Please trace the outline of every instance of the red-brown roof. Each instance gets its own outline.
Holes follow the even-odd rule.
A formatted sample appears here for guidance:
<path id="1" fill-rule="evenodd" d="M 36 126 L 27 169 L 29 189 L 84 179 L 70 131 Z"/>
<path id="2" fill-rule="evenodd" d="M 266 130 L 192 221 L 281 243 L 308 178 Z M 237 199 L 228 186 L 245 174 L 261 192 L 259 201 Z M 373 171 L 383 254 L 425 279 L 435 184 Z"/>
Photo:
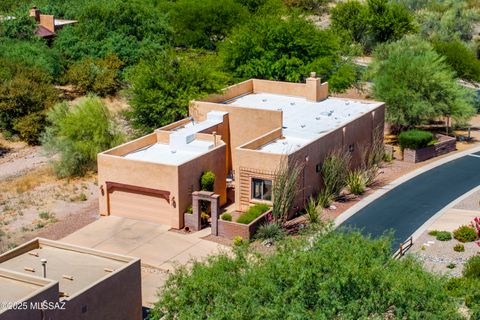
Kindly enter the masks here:
<path id="1" fill-rule="evenodd" d="M 43 38 L 47 38 L 54 37 L 55 35 L 55 33 L 40 25 L 35 32 L 36 35 L 41 37 Z"/>

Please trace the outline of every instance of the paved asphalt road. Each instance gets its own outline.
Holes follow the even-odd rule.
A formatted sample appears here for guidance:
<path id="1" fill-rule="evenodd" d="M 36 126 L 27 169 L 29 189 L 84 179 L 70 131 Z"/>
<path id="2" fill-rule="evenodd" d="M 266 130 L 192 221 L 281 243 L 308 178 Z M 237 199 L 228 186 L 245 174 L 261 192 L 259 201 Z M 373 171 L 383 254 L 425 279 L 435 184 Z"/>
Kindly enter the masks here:
<path id="1" fill-rule="evenodd" d="M 343 223 L 342 227 L 361 229 L 365 234 L 369 234 L 374 237 L 382 235 L 386 230 L 394 230 L 395 239 L 392 247 L 394 250 L 398 249 L 399 243 L 407 239 L 432 216 L 451 202 L 480 184 L 480 151 L 472 155 L 468 155 L 434 168 L 407 181 L 388 192 L 359 211 Z"/>

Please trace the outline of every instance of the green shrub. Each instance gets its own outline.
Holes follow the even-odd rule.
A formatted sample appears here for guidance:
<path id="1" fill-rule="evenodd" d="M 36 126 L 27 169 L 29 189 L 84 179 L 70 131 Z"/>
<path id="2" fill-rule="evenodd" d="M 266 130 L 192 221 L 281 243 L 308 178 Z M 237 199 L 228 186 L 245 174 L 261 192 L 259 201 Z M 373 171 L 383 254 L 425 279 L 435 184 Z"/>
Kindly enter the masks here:
<path id="1" fill-rule="evenodd" d="M 236 246 L 241 246 L 244 242 L 243 238 L 240 236 L 235 236 L 233 239 L 233 245 Z"/>
<path id="2" fill-rule="evenodd" d="M 192 205 L 191 205 L 187 207 L 186 212 L 188 214 L 193 214 L 193 209 Z"/>
<path id="3" fill-rule="evenodd" d="M 480 81 L 480 62 L 477 58 L 473 50 L 469 48 L 460 41 L 458 40 L 455 40 L 447 42 L 434 42 L 433 45 L 435 50 L 446 58 L 446 62 L 456 71 L 458 77 L 467 80 Z"/>
<path id="4" fill-rule="evenodd" d="M 214 173 L 210 171 L 207 171 L 202 174 L 200 181 L 201 190 L 204 191 L 208 191 L 213 192 L 214 190 L 215 175 Z"/>
<path id="5" fill-rule="evenodd" d="M 454 269 L 456 266 L 457 265 L 453 263 L 449 263 L 446 267 L 449 269 Z"/>
<path id="6" fill-rule="evenodd" d="M 398 137 L 398 141 L 402 150 L 407 148 L 410 149 L 414 149 L 414 150 L 426 147 L 434 140 L 433 134 L 430 132 L 418 130 L 408 130 L 410 131 L 405 131 L 401 133 Z"/>
<path id="7" fill-rule="evenodd" d="M 463 318 L 458 311 L 458 303 L 450 297 L 445 287 L 447 279 L 425 270 L 421 263 L 410 258 L 395 260 L 391 258 L 391 241 L 385 237 L 375 239 L 364 237 L 358 232 L 341 232 L 336 231 L 321 235 L 285 239 L 285 243 L 269 254 L 250 255 L 248 251 L 238 250 L 209 257 L 208 261 L 196 263 L 191 266 L 176 269 L 168 279 L 152 313 L 152 320 L 165 319 L 337 319 L 445 319 L 458 320 Z M 391 307 L 395 306 L 394 314 L 389 318 Z"/>
<path id="8" fill-rule="evenodd" d="M 364 176 L 364 172 L 360 170 L 353 170 L 355 171 L 350 171 L 347 176 L 346 181 L 347 186 L 350 192 L 356 195 L 360 195 L 364 193 L 365 191 L 366 185 Z"/>
<path id="9" fill-rule="evenodd" d="M 464 225 L 453 231 L 454 238 L 461 242 L 471 242 L 476 240 L 477 239 L 477 235 L 475 229 L 470 226 Z"/>
<path id="10" fill-rule="evenodd" d="M 222 220 L 227 221 L 232 221 L 232 215 L 229 213 L 224 213 L 221 217 Z"/>
<path id="11" fill-rule="evenodd" d="M 259 227 L 256 233 L 256 238 L 264 240 L 278 240 L 282 239 L 285 235 L 285 232 L 282 227 L 280 223 L 274 221 L 263 224 Z"/>
<path id="12" fill-rule="evenodd" d="M 326 189 L 324 189 L 319 193 L 318 198 L 318 205 L 324 208 L 326 208 L 330 207 L 333 202 L 334 198 L 334 196 Z"/>
<path id="13" fill-rule="evenodd" d="M 60 154 L 59 160 L 53 163 L 54 170 L 59 177 L 78 176 L 83 175 L 90 170 L 96 170 L 97 158 L 98 153 L 111 148 L 119 144 L 123 141 L 123 136 L 109 111 L 105 105 L 98 97 L 93 96 L 89 96 L 80 100 L 77 105 L 71 107 L 66 103 L 57 104 L 48 112 L 47 117 L 48 125 L 42 139 L 45 150 L 51 154 Z"/>
<path id="14" fill-rule="evenodd" d="M 45 112 L 35 112 L 37 113 L 32 113 L 20 118 L 16 121 L 13 128 L 19 134 L 20 138 L 29 144 L 33 145 L 38 144 L 40 137 L 43 132 L 45 124 Z"/>
<path id="15" fill-rule="evenodd" d="M 120 88 L 120 70 L 124 63 L 115 55 L 110 55 L 101 59 L 87 58 L 81 61 L 74 63 L 68 70 L 65 76 L 65 80 L 69 83 L 73 84 L 81 94 L 94 93 L 103 96 L 109 95 L 114 93 Z"/>
<path id="16" fill-rule="evenodd" d="M 452 236 L 450 232 L 446 231 L 438 231 L 436 235 L 436 239 L 439 241 L 448 241 L 452 239 Z"/>
<path id="17" fill-rule="evenodd" d="M 437 230 L 432 230 L 428 232 L 429 235 L 435 237 L 436 237 L 439 231 Z"/>
<path id="18" fill-rule="evenodd" d="M 464 267 L 463 274 L 463 276 L 467 278 L 480 279 L 480 255 L 476 255 L 476 256 L 471 257 L 466 263 Z"/>
<path id="19" fill-rule="evenodd" d="M 42 212 L 41 212 L 37 215 L 39 215 L 39 219 L 40 218 L 43 220 L 49 220 L 51 218 L 51 214 L 48 212 L 44 211 Z"/>
<path id="20" fill-rule="evenodd" d="M 322 209 L 318 204 L 316 200 L 312 197 L 310 197 L 305 208 L 307 216 L 308 221 L 313 224 L 320 222 L 320 214 Z"/>
<path id="21" fill-rule="evenodd" d="M 464 252 L 465 250 L 465 248 L 463 244 L 458 244 L 454 246 L 453 249 L 454 251 L 459 252 Z"/>
<path id="22" fill-rule="evenodd" d="M 248 224 L 270 209 L 269 205 L 263 204 L 255 204 L 255 205 L 251 207 L 237 219 L 237 222 L 243 224 Z"/>

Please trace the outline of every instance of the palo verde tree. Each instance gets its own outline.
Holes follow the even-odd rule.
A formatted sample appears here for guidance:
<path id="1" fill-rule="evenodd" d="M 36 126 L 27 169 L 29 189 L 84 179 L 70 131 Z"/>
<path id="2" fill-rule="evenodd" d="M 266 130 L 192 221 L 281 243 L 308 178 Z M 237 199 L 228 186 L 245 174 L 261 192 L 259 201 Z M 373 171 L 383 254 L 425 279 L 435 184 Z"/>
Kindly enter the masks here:
<path id="1" fill-rule="evenodd" d="M 315 71 L 322 79 L 329 81 L 330 87 L 333 91 L 341 91 L 347 88 L 355 81 L 356 75 L 355 68 L 347 61 L 341 60 L 339 39 L 332 32 L 320 30 L 312 23 L 300 16 L 293 16 L 265 15 L 246 23 L 233 31 L 231 35 L 220 48 L 220 55 L 223 59 L 225 68 L 232 72 L 234 76 L 241 79 L 254 78 L 299 82 L 305 79 L 311 71 Z"/>
<path id="2" fill-rule="evenodd" d="M 196 48 L 215 49 L 216 43 L 223 40 L 233 27 L 247 19 L 248 13 L 247 8 L 243 6 L 235 0 L 223 0 L 225 1 L 209 0 L 198 1 L 196 0 L 178 0 L 172 7 L 170 11 L 170 18 L 174 31 L 176 44 Z"/>
<path id="3" fill-rule="evenodd" d="M 130 117 L 134 125 L 145 132 L 149 131 L 185 117 L 188 113 L 188 107 L 190 100 L 212 93 L 217 92 L 225 85 L 227 78 L 222 72 L 218 71 L 216 56 L 211 54 L 199 53 L 176 54 L 171 51 L 165 51 L 147 60 L 142 61 L 127 72 L 127 79 L 130 83 L 129 94 L 131 98 L 130 102 L 132 106 Z"/>
<path id="4" fill-rule="evenodd" d="M 42 142 L 45 150 L 51 154 L 59 154 L 61 158 L 53 163 L 54 170 L 59 177 L 81 176 L 92 170 L 96 169 L 96 158 L 98 153 L 111 148 L 121 143 L 124 139 L 123 135 L 119 130 L 110 113 L 105 105 L 98 97 L 92 96 L 87 96 L 73 106 L 69 106 L 67 102 L 60 103 L 54 106 L 47 114 L 48 125 L 42 138 Z"/>
<path id="5" fill-rule="evenodd" d="M 332 28 L 346 39 L 355 43 L 359 43 L 363 46 L 365 51 L 369 51 L 380 43 L 397 40 L 406 34 L 416 31 L 413 21 L 413 15 L 402 5 L 386 0 L 369 0 L 362 2 L 355 0 L 350 0 L 337 4 L 331 11 Z"/>
<path id="6" fill-rule="evenodd" d="M 454 73 L 439 54 L 435 51 L 429 43 L 415 36 L 409 36 L 399 41 L 381 46 L 375 51 L 375 61 L 371 68 L 371 73 L 373 81 L 373 93 L 376 98 L 385 102 L 387 106 L 386 115 L 387 122 L 398 128 L 415 126 L 444 116 L 450 116 L 459 121 L 464 121 L 470 118 L 475 112 L 472 105 L 473 99 L 464 88 L 457 83 Z"/>

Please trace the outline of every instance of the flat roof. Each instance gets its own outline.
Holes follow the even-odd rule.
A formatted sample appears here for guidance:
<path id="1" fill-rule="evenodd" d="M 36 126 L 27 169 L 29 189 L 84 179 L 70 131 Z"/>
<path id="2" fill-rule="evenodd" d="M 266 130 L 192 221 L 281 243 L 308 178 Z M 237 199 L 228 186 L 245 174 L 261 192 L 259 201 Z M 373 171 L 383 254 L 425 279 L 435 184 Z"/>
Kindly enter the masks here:
<path id="1" fill-rule="evenodd" d="M 0 289 L 0 314 L 11 306 L 6 303 L 12 303 L 24 301 L 36 294 L 56 283 L 53 280 L 39 279 L 30 276 L 26 276 L 18 273 L 0 269 Z"/>
<path id="2" fill-rule="evenodd" d="M 345 125 L 361 115 L 371 111 L 384 104 L 383 103 L 374 101 L 371 102 L 359 100 L 353 100 L 331 97 L 319 102 L 311 101 L 303 97 L 266 93 L 250 93 L 225 102 L 233 107 L 237 106 L 268 110 L 277 110 L 283 112 L 283 127 L 282 131 L 283 137 L 272 141 L 257 149 L 266 152 L 282 154 L 294 152 L 310 142 L 336 129 Z"/>
<path id="3" fill-rule="evenodd" d="M 94 250 L 68 245 L 59 242 L 37 239 L 6 253 L 0 257 L 0 268 L 32 276 L 43 277 L 43 269 L 41 259 L 47 259 L 46 278 L 59 282 L 59 290 L 67 295 L 66 298 L 71 297 L 86 289 L 103 278 L 107 277 L 117 270 L 122 269 L 129 264 L 138 259 L 99 252 Z M 17 286 L 19 288 L 11 291 L 9 287 L 0 286 L 2 288 L 8 288 L 3 295 L 7 295 L 8 299 L 2 301 L 12 301 L 10 294 L 17 296 L 32 288 Z"/>
<path id="4" fill-rule="evenodd" d="M 174 129 L 170 130 L 169 144 L 161 143 L 156 143 L 123 155 L 127 159 L 139 160 L 162 164 L 177 165 L 187 162 L 207 152 L 215 147 L 214 141 L 201 140 L 196 138 L 196 134 L 222 123 L 223 117 L 228 112 L 216 111 L 210 111 L 207 115 L 207 119 L 201 122 L 191 121 Z"/>
<path id="5" fill-rule="evenodd" d="M 195 147 L 197 148 L 188 149 L 170 145 L 168 144 L 157 143 L 124 155 L 122 156 L 128 159 L 147 161 L 162 164 L 177 165 L 191 160 L 203 153 L 213 148 L 214 146 L 213 142 L 199 140 L 195 140 L 187 144 L 191 147 Z"/>

